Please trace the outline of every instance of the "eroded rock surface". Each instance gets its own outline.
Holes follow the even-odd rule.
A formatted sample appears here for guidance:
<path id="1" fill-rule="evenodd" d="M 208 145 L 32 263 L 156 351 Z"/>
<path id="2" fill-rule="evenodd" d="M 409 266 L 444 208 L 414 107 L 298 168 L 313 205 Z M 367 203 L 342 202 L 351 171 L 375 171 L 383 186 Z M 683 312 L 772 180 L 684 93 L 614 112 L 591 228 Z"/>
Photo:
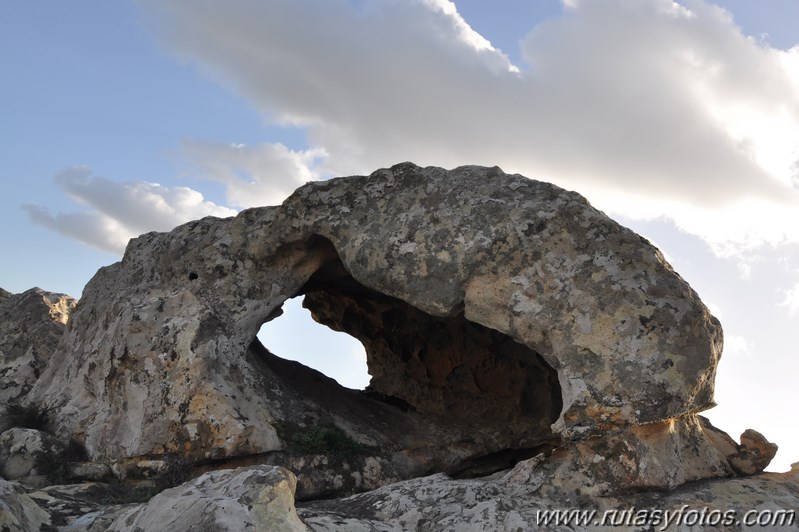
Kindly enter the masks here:
<path id="1" fill-rule="evenodd" d="M 251 209 L 229 219 L 208 218 L 132 240 L 121 262 L 100 270 L 87 286 L 64 339 L 30 398 L 53 412 L 61 436 L 78 438 L 96 461 L 112 462 L 123 473 L 141 462 L 171 455 L 204 466 L 247 460 L 292 460 L 301 479 L 329 466 L 343 488 L 308 488 L 319 496 L 375 487 L 387 482 L 439 471 L 465 476 L 488 473 L 562 446 L 573 458 L 564 475 L 580 470 L 598 485 L 607 467 L 588 467 L 577 445 L 597 453 L 596 438 L 615 453 L 604 458 L 634 476 L 612 486 L 673 485 L 685 480 L 729 474 L 727 462 L 689 416 L 713 404 L 713 383 L 722 341 L 720 324 L 652 244 L 595 210 L 581 195 L 494 168 L 462 167 L 449 171 L 403 164 L 371 174 L 307 184 L 279 206 Z M 312 370 L 279 359 L 258 343 L 255 335 L 263 322 L 277 318 L 286 299 L 299 295 L 321 322 L 360 338 L 366 347 L 372 382 L 368 392 L 346 390 Z M 319 431 L 331 424 L 356 444 L 353 454 L 326 466 L 324 450 L 291 449 L 292 431 Z M 639 451 L 670 444 L 671 461 L 678 470 L 618 466 L 625 460 L 640 460 Z M 698 470 L 680 453 L 714 460 Z M 669 422 L 684 427 L 671 434 L 657 430 Z"/>
<path id="2" fill-rule="evenodd" d="M 4 479 L 0 478 L 0 530 L 11 532 L 28 532 L 42 529 L 50 524 L 50 515 L 41 508 L 19 487 Z"/>
<path id="3" fill-rule="evenodd" d="M 65 331 L 70 312 L 76 304 L 75 300 L 67 295 L 48 292 L 36 287 L 20 294 L 12 294 L 0 288 L 0 431 L 10 427 L 10 422 L 4 406 L 9 403 L 16 404 L 21 402 L 30 390 L 49 360 Z"/>
<path id="4" fill-rule="evenodd" d="M 57 446 L 57 442 L 50 435 L 38 430 L 21 428 L 11 428 L 0 434 L 0 476 L 10 480 L 15 480 L 42 474 L 37 468 L 38 455 L 43 452 L 52 452 Z"/>
<path id="5" fill-rule="evenodd" d="M 521 462 L 511 471 L 487 479 L 455 480 L 441 474 L 406 481 L 342 499 L 309 503 L 299 508 L 298 514 L 312 531 L 356 530 L 437 532 L 470 530 L 479 531 L 503 531 L 534 530 L 564 532 L 569 531 L 606 531 L 639 532 L 643 530 L 686 531 L 797 530 L 799 518 L 799 464 L 790 472 L 782 474 L 769 473 L 745 478 L 700 481 L 674 491 L 645 490 L 628 492 L 618 497 L 596 497 L 578 490 L 564 491 L 552 488 L 551 472 L 542 457 Z M 542 513 L 552 509 L 565 511 L 587 511 L 568 522 L 558 522 Z M 745 527 L 746 518 L 761 521 L 760 526 L 753 520 Z M 771 518 L 773 526 L 761 526 Z"/>
<path id="6" fill-rule="evenodd" d="M 130 531 L 134 530 L 179 532 L 200 530 L 210 532 L 246 531 L 303 532 L 308 530 L 297 516 L 294 504 L 294 491 L 297 481 L 292 473 L 280 467 L 260 466 L 235 470 L 221 470 L 207 473 L 184 485 L 161 492 L 146 503 L 121 512 L 107 528 L 112 531 Z"/>

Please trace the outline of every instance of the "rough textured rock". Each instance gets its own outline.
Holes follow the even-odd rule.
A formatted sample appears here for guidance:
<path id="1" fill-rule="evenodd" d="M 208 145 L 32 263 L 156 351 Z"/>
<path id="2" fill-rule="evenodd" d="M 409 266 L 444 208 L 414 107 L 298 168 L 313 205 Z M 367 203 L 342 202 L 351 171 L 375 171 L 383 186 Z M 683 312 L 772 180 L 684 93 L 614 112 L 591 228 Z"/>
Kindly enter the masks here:
<path id="1" fill-rule="evenodd" d="M 0 523 L 25 523 L 10 526 L 10 530 L 52 530 L 94 532 L 117 530 L 143 532 L 173 530 L 302 530 L 327 531 L 505 531 L 532 530 L 552 531 L 613 530 L 636 532 L 643 530 L 695 531 L 702 530 L 796 530 L 799 523 L 799 462 L 786 474 L 764 473 L 744 478 L 713 479 L 689 483 L 675 490 L 633 490 L 611 497 L 591 495 L 590 490 L 576 489 L 565 490 L 554 484 L 552 461 L 543 456 L 519 462 L 513 469 L 484 478 L 457 480 L 441 474 L 405 481 L 346 498 L 305 502 L 295 511 L 292 496 L 293 476 L 283 468 L 265 466 L 213 472 L 161 493 L 146 503 L 123 504 L 117 487 L 96 483 L 51 487 L 25 494 L 12 484 L 0 479 Z M 556 524 L 542 521 L 540 511 L 552 510 L 596 512 L 581 516 L 589 521 Z M 770 520 L 769 526 L 757 526 L 756 521 L 743 526 L 746 516 L 750 519 Z"/>
<path id="2" fill-rule="evenodd" d="M 10 480 L 15 480 L 42 474 L 37 468 L 38 455 L 43 452 L 52 452 L 58 447 L 53 437 L 43 432 L 34 429 L 12 428 L 0 434 L 0 476 Z"/>
<path id="3" fill-rule="evenodd" d="M 233 470 L 220 470 L 204 474 L 198 478 L 179 487 L 167 490 L 155 496 L 148 502 L 120 514 L 110 526 L 108 530 L 121 531 L 144 530 L 171 532 L 196 530 L 225 532 L 233 530 L 242 531 L 298 532 L 308 530 L 297 516 L 294 506 L 294 491 L 297 481 L 292 473 L 280 467 L 260 466 Z"/>
<path id="4" fill-rule="evenodd" d="M 548 482 L 550 488 L 569 493 L 579 492 L 588 495 L 599 496 L 637 489 L 674 488 L 685 483 L 703 479 L 732 476 L 733 471 L 724 454 L 710 441 L 696 416 L 691 415 L 663 422 L 634 427 L 615 436 L 599 436 L 582 440 L 555 450 L 548 458 L 545 469 L 551 472 Z"/>
<path id="5" fill-rule="evenodd" d="M 761 472 L 765 469 L 774 457 L 778 449 L 777 445 L 768 441 L 763 435 L 752 429 L 747 429 L 741 436 L 741 441 L 738 454 L 728 458 L 733 468 L 738 472 L 744 475 L 749 475 Z"/>
<path id="6" fill-rule="evenodd" d="M 27 532 L 36 531 L 50 524 L 48 513 L 43 510 L 23 491 L 9 481 L 0 478 L 0 530 L 11 532 Z"/>
<path id="7" fill-rule="evenodd" d="M 750 475 L 762 472 L 775 456 L 778 449 L 777 445 L 768 441 L 763 435 L 753 429 L 747 429 L 741 436 L 741 443 L 737 444 L 728 434 L 713 426 L 708 419 L 698 415 L 699 420 L 705 433 L 713 444 L 726 459 L 734 471 L 741 475 Z"/>
<path id="8" fill-rule="evenodd" d="M 796 530 L 799 520 L 799 465 L 790 472 L 783 474 L 762 474 L 748 478 L 704 480 L 674 491 L 645 490 L 628 492 L 618 497 L 596 497 L 580 491 L 567 492 L 552 488 L 552 479 L 543 457 L 520 462 L 512 471 L 485 479 L 455 480 L 441 474 L 406 481 L 342 499 L 311 502 L 298 509 L 298 514 L 311 530 L 418 531 L 514 531 L 523 530 L 562 531 L 599 531 L 608 530 L 634 532 L 645 530 L 691 531 L 706 530 L 738 531 L 743 530 Z M 579 510 L 596 511 L 585 522 L 558 523 L 541 521 L 541 512 L 552 509 L 567 511 Z M 750 511 L 762 511 L 761 519 L 776 518 L 780 524 L 772 527 L 744 526 L 742 522 Z M 705 520 L 704 525 L 698 525 L 700 518 Z"/>
<path id="9" fill-rule="evenodd" d="M 4 407 L 8 403 L 19 403 L 30 390 L 48 361 L 65 331 L 69 314 L 76 304 L 75 300 L 68 296 L 34 288 L 20 294 L 11 294 L 4 290 L 0 290 L 0 432 L 10 426 Z"/>
<path id="10" fill-rule="evenodd" d="M 231 219 L 204 218 L 166 233 L 149 233 L 131 241 L 121 262 L 100 270 L 88 285 L 63 342 L 31 396 L 55 412 L 61 434 L 82 440 L 95 460 L 136 462 L 144 457 L 175 455 L 194 461 L 225 460 L 291 450 L 279 422 L 291 419 L 304 431 L 333 423 L 365 449 L 380 449 L 370 457 L 386 475 L 376 483 L 437 471 L 468 475 L 497 470 L 571 440 L 617 434 L 639 425 L 664 422 L 710 407 L 722 329 L 696 295 L 650 243 L 593 209 L 581 195 L 493 168 L 463 167 L 450 171 L 403 164 L 371 174 L 314 183 L 301 187 L 279 207 L 250 209 Z M 323 322 L 363 340 L 373 378 L 368 394 L 338 389 L 315 372 L 280 360 L 254 338 L 261 324 L 278 316 L 285 299 L 307 294 L 305 304 Z M 354 485 L 366 476 L 364 459 L 335 465 Z"/>
<path id="11" fill-rule="evenodd" d="M 124 501 L 124 497 L 120 492 L 120 488 L 101 483 L 91 482 L 80 484 L 56 485 L 30 491 L 27 496 L 49 515 L 48 522 L 57 529 L 78 530 L 88 530 L 82 523 L 105 524 L 97 530 L 106 530 L 112 520 L 103 521 L 100 515 L 109 517 L 117 511 L 122 511 L 129 507 L 117 504 Z"/>

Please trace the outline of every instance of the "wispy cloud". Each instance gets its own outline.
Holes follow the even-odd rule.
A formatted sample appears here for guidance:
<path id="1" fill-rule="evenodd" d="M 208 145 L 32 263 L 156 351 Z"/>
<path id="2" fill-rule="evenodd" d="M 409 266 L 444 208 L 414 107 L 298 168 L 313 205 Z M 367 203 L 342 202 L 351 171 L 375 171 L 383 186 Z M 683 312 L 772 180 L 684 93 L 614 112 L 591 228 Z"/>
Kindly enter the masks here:
<path id="1" fill-rule="evenodd" d="M 300 0 L 234 1 L 142 0 L 164 38 L 179 55 L 249 99 L 271 121 L 305 127 L 313 149 L 327 154 L 314 171 L 342 175 L 365 172 L 403 160 L 448 166 L 470 163 L 497 165 L 582 191 L 602 208 L 641 219 L 667 215 L 681 228 L 705 238 L 719 254 L 738 253 L 766 243 L 799 239 L 799 193 L 794 187 L 799 138 L 799 48 L 780 50 L 743 35 L 726 11 L 698 0 L 681 5 L 668 0 L 590 2 L 571 0 L 564 15 L 533 27 L 521 45 L 525 64 L 518 73 L 505 55 L 473 32 L 448 0 L 375 0 L 371 2 Z"/>
<path id="2" fill-rule="evenodd" d="M 95 247 L 116 253 L 123 251 L 129 239 L 147 231 L 166 231 L 188 221 L 210 215 L 223 217 L 235 215 L 237 211 L 206 201 L 201 193 L 186 187 L 167 187 L 143 181 L 120 183 L 101 177 L 93 176 L 89 167 L 81 166 L 65 170 L 55 176 L 53 181 L 71 198 L 89 209 L 81 212 L 61 213 L 54 214 L 39 205 L 24 205 L 33 222 Z"/>
<path id="3" fill-rule="evenodd" d="M 242 208 L 278 204 L 299 186 L 305 183 L 320 178 L 316 168 L 326 154 L 323 149 L 294 151 L 281 144 L 266 143 L 253 147 L 240 144 L 228 144 L 212 142 L 184 141 L 180 154 L 193 166 L 193 174 L 200 178 L 222 183 L 225 187 L 227 202 L 236 207 Z"/>

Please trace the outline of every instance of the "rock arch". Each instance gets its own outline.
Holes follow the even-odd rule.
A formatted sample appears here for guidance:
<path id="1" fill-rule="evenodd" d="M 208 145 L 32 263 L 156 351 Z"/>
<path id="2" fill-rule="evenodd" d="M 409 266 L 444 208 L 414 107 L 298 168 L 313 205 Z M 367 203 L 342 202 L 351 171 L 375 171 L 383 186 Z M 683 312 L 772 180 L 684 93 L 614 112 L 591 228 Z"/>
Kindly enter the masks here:
<path id="1" fill-rule="evenodd" d="M 480 471 L 558 443 L 585 439 L 679 418 L 712 406 L 713 379 L 721 347 L 721 328 L 694 292 L 648 242 L 591 207 L 581 195 L 493 168 L 463 167 L 449 171 L 406 163 L 371 174 L 307 184 L 279 206 L 249 209 L 230 219 L 204 218 L 166 233 L 149 233 L 131 241 L 121 262 L 100 270 L 86 288 L 65 337 L 31 396 L 57 414 L 60 431 L 84 441 L 94 459 L 128 465 L 164 455 L 178 455 L 196 463 L 216 463 L 243 458 L 292 464 L 286 427 L 302 430 L 330 423 L 374 453 L 353 458 L 351 484 L 340 489 L 358 489 L 433 471 Z M 275 358 L 254 340 L 260 325 L 277 315 L 284 300 L 306 293 L 306 304 L 322 322 L 353 334 L 369 346 L 374 396 L 370 398 L 334 389 L 319 374 Z M 320 479 L 322 487 L 306 486 L 310 493 L 332 488 Z"/>

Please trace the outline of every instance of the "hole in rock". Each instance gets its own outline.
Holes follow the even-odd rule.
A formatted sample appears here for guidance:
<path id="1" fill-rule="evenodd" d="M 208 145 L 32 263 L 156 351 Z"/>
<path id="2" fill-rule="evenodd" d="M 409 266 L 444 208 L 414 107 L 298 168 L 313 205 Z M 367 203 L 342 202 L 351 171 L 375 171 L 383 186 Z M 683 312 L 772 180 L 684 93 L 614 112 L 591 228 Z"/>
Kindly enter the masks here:
<path id="1" fill-rule="evenodd" d="M 314 321 L 310 312 L 302 307 L 302 297 L 296 297 L 284 302 L 282 316 L 264 324 L 258 334 L 258 339 L 274 353 L 282 358 L 299 362 L 334 379 L 341 385 L 348 388 L 363 390 L 369 383 L 370 377 L 367 370 L 366 355 L 363 345 L 357 340 L 347 334 L 335 331 Z"/>
<path id="2" fill-rule="evenodd" d="M 517 461 L 551 449 L 559 440 L 550 430 L 563 408 L 557 372 L 535 351 L 504 334 L 466 319 L 462 308 L 446 316 L 431 315 L 402 300 L 364 286 L 353 278 L 328 240 L 317 237 L 297 248 L 320 265 L 294 297 L 284 304 L 285 316 L 277 317 L 263 327 L 250 349 L 252 355 L 302 398 L 305 417 L 335 421 L 364 436 L 384 452 L 396 452 L 412 465 L 414 475 L 441 471 L 460 476 L 485 474 L 511 466 Z M 362 390 L 346 390 L 293 362 L 281 361 L 277 356 L 292 356 L 350 387 Z M 355 339 L 363 345 L 370 378 L 356 366 Z M 319 332 L 323 325 L 351 336 L 343 338 L 328 331 Z M 299 296 L 315 322 L 298 306 Z M 283 393 L 283 404 L 290 394 Z"/>

